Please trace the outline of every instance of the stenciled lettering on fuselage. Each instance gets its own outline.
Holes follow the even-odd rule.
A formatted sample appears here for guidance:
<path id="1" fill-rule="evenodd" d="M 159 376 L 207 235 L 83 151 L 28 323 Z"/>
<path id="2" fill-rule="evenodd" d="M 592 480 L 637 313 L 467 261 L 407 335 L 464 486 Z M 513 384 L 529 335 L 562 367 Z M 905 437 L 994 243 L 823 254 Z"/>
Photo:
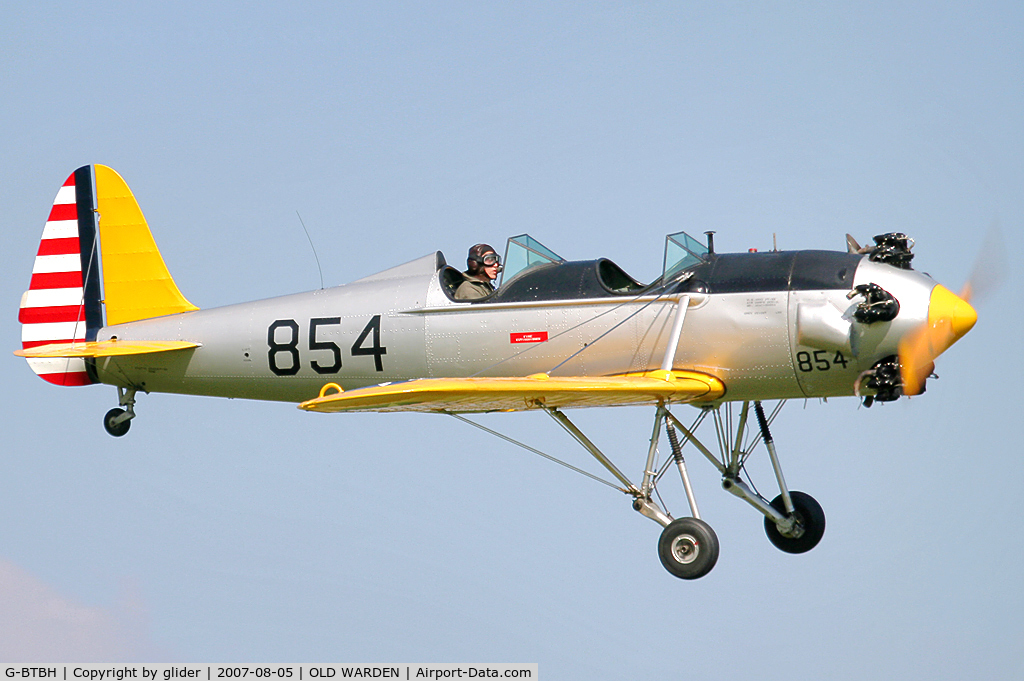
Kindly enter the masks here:
<path id="1" fill-rule="evenodd" d="M 548 331 L 536 331 L 534 332 L 514 332 L 510 333 L 510 344 L 529 343 L 538 343 L 548 341 Z"/>

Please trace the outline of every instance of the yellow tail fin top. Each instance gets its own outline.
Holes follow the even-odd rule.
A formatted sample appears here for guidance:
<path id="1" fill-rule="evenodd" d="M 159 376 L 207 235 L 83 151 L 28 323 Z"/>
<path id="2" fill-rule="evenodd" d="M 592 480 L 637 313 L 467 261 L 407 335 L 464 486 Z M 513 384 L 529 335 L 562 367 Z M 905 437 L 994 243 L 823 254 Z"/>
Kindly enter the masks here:
<path id="1" fill-rule="evenodd" d="M 154 241 L 144 216 L 129 187 L 117 172 L 106 166 L 94 164 L 97 203 L 107 324 L 111 325 L 199 309 L 183 296 L 173 280 Z"/>

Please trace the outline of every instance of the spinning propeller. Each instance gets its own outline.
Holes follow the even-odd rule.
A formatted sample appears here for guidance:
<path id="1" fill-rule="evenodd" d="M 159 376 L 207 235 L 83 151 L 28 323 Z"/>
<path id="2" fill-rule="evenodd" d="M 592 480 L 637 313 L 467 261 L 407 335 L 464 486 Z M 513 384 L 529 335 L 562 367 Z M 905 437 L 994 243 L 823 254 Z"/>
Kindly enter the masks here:
<path id="1" fill-rule="evenodd" d="M 909 396 L 920 395 L 923 391 L 925 380 L 934 371 L 934 360 L 973 327 L 977 320 L 977 314 L 969 302 L 972 288 L 969 282 L 958 296 L 941 285 L 936 285 L 932 291 L 929 304 L 928 321 L 903 338 L 899 345 L 899 357 L 903 386 L 903 394 Z"/>
<path id="2" fill-rule="evenodd" d="M 923 393 L 925 380 L 933 373 L 935 359 L 974 327 L 978 315 L 969 302 L 980 293 L 987 293 L 997 286 L 1002 276 L 1002 264 L 1005 257 L 998 225 L 993 224 L 986 237 L 984 246 L 975 262 L 971 275 L 958 295 L 938 284 L 931 292 L 927 321 L 901 340 L 898 351 L 903 385 L 903 394 L 909 397 Z"/>

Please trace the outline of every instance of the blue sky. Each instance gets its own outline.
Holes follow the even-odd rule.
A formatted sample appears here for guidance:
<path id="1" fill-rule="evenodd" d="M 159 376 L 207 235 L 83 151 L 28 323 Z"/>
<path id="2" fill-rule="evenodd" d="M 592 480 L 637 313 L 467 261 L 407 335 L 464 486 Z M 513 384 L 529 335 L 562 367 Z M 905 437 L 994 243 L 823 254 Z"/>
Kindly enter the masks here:
<path id="1" fill-rule="evenodd" d="M 641 281 L 658 275 L 665 233 L 715 229 L 718 250 L 817 248 L 844 249 L 844 239 L 902 230 L 917 240 L 915 265 L 956 291 L 969 275 L 987 228 L 997 222 L 1011 247 L 1024 227 L 1024 12 L 1020 3 L 594 3 L 150 4 L 98 2 L 83 6 L 32 4 L 9 10 L 0 30 L 0 179 L 5 245 L 0 291 L 10 313 L 1 328 L 8 349 L 19 348 L 18 304 L 54 193 L 70 171 L 87 162 L 113 166 L 133 188 L 176 282 L 202 308 L 316 288 L 320 277 L 295 211 L 302 213 L 330 285 L 342 284 L 438 249 L 457 262 L 470 244 L 527 232 L 567 258 L 610 257 Z M 0 464 L 0 659 L 223 661 L 537 661 L 545 679 L 696 676 L 703 678 L 1018 678 L 1024 671 L 1023 523 L 1017 506 L 1024 479 L 1016 421 L 1021 409 L 1021 267 L 1009 251 L 1003 285 L 978 302 L 978 327 L 941 359 L 927 395 L 867 410 L 851 399 L 788 404 L 773 430 L 789 483 L 821 501 L 829 523 L 822 545 L 802 557 L 782 554 L 767 543 L 759 516 L 720 488 L 714 469 L 689 457 L 701 510 L 723 543 L 718 567 L 705 579 L 688 584 L 668 576 L 656 558 L 657 529 L 618 494 L 446 417 L 422 415 L 315 415 L 287 405 L 162 395 L 143 396 L 131 434 L 119 441 L 105 435 L 99 419 L 117 401 L 113 387 L 62 389 L 42 382 L 13 354 L 0 364 L 4 386 Z M 577 420 L 634 477 L 642 468 L 652 413 L 626 409 L 581 411 Z M 487 416 L 480 420 L 591 470 L 586 455 L 542 414 Z"/>

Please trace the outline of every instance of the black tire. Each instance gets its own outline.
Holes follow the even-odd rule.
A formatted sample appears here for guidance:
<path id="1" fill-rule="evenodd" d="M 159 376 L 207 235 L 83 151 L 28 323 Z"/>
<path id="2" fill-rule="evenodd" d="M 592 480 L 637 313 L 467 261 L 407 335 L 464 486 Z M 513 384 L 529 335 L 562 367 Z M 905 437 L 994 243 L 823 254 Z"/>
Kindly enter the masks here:
<path id="1" fill-rule="evenodd" d="M 104 427 L 109 434 L 115 437 L 119 437 L 123 436 L 129 431 L 131 423 L 131 419 L 114 424 L 113 420 L 125 413 L 125 410 L 118 408 L 114 408 L 106 413 L 103 422 Z"/>
<path id="2" fill-rule="evenodd" d="M 771 519 L 765 518 L 764 522 L 766 534 L 773 545 L 785 552 L 795 554 L 803 553 L 811 550 L 819 543 L 823 536 L 825 529 L 825 516 L 822 508 L 814 498 L 807 494 L 797 491 L 791 491 L 790 495 L 794 508 L 794 514 L 804 530 L 800 537 L 788 537 L 781 534 L 777 526 Z M 771 506 L 782 513 L 786 513 L 783 497 L 780 495 L 771 502 Z"/>
<path id="3" fill-rule="evenodd" d="M 719 555 L 719 541 L 714 531 L 707 523 L 692 517 L 674 519 L 663 531 L 659 541 L 658 550 L 661 561 L 666 570 L 678 578 L 690 580 L 704 577 L 715 565 Z"/>

